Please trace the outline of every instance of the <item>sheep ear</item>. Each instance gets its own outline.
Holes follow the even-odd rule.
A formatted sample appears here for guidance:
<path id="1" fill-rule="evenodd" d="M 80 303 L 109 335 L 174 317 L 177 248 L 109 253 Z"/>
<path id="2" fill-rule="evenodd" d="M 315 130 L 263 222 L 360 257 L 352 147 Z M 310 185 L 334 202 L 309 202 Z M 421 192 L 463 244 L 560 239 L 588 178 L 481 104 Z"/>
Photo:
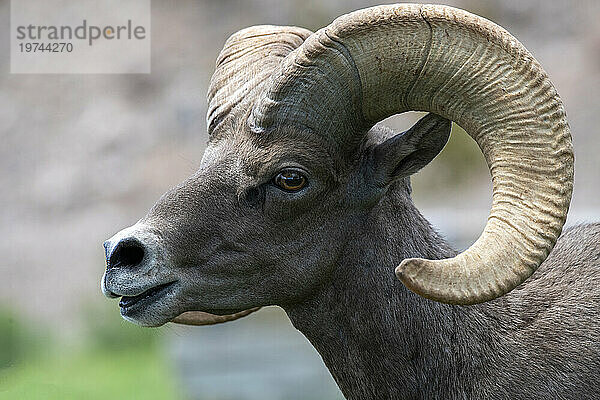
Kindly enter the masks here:
<path id="1" fill-rule="evenodd" d="M 452 122 L 435 114 L 429 113 L 408 130 L 392 137 L 375 147 L 372 151 L 373 172 L 376 183 L 384 186 L 397 179 L 409 176 L 417 172 L 435 158 L 443 148 L 449 139 Z"/>

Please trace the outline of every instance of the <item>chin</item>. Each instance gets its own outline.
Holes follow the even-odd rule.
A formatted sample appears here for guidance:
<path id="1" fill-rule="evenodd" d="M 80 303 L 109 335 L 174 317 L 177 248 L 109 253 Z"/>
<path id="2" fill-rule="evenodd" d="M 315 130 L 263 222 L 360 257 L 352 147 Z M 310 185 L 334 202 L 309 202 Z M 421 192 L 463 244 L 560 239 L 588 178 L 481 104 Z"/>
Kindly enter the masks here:
<path id="1" fill-rule="evenodd" d="M 156 293 L 148 296 L 123 297 L 119 303 L 121 316 L 126 320 L 141 326 L 150 327 L 159 327 L 170 321 L 179 314 L 178 309 L 175 305 L 175 292 L 173 287 L 167 286 Z"/>
<path id="2" fill-rule="evenodd" d="M 151 316 L 133 317 L 126 315 L 121 311 L 121 316 L 127 321 L 143 327 L 159 327 L 165 324 L 171 320 L 163 318 Z"/>

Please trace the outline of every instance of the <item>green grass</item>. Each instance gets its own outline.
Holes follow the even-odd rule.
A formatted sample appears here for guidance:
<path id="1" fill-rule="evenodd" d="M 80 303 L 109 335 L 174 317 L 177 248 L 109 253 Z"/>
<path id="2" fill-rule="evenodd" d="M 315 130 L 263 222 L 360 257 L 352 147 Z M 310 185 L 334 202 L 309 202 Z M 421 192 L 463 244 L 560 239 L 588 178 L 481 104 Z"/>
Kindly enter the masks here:
<path id="1" fill-rule="evenodd" d="M 74 400 L 139 399 L 149 400 L 156 399 L 164 400 L 179 398 L 175 385 L 165 362 L 157 351 L 152 348 L 148 349 L 134 348 L 130 350 L 111 351 L 93 350 L 65 356 L 58 355 L 39 360 L 27 360 L 11 367 L 0 370 L 0 399 L 41 400 Z"/>
<path id="2" fill-rule="evenodd" d="M 120 400 L 153 399 L 168 400 L 180 398 L 169 364 L 161 352 L 161 330 L 139 327 L 123 321 L 113 307 L 85 307 L 83 311 L 84 330 L 79 333 L 77 344 L 72 344 L 51 333 L 40 324 L 33 324 L 20 318 L 10 307 L 0 305 L 0 400 L 107 400 Z"/>

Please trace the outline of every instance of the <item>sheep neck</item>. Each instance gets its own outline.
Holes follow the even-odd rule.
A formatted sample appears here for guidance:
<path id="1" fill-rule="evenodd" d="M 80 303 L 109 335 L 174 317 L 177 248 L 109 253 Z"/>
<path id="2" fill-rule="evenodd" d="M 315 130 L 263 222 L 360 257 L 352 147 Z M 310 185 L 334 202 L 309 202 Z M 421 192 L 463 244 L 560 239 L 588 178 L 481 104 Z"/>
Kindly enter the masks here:
<path id="1" fill-rule="evenodd" d="M 284 307 L 295 327 L 305 335 L 321 355 L 341 390 L 348 399 L 384 399 L 451 398 L 469 395 L 468 380 L 477 379 L 479 364 L 484 362 L 479 355 L 487 353 L 493 342 L 486 333 L 490 330 L 481 324 L 486 319 L 477 317 L 482 307 L 454 307 L 424 299 L 407 290 L 394 276 L 394 268 L 406 257 L 447 258 L 456 254 L 432 228 L 407 197 L 384 199 L 364 222 L 362 232 L 348 242 L 347 250 L 338 261 L 331 281 L 306 301 Z M 459 389 L 452 387 L 452 382 L 468 382 Z M 475 344 L 479 354 L 471 354 Z"/>

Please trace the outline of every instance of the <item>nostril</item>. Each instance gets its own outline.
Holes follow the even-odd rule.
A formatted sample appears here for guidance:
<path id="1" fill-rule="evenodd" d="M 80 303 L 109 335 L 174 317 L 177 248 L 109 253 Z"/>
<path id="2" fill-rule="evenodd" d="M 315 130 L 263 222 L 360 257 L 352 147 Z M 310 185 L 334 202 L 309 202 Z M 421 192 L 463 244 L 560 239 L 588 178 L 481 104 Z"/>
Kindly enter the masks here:
<path id="1" fill-rule="evenodd" d="M 109 260 L 109 268 L 120 267 L 133 267 L 138 265 L 142 262 L 145 253 L 143 245 L 136 239 L 126 239 L 118 243 Z"/>

